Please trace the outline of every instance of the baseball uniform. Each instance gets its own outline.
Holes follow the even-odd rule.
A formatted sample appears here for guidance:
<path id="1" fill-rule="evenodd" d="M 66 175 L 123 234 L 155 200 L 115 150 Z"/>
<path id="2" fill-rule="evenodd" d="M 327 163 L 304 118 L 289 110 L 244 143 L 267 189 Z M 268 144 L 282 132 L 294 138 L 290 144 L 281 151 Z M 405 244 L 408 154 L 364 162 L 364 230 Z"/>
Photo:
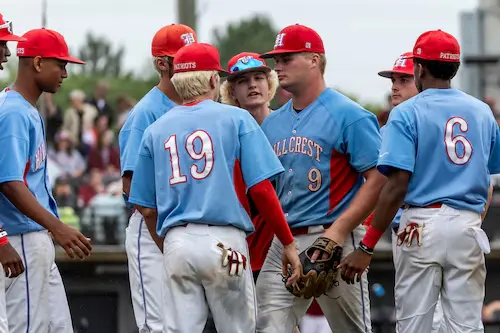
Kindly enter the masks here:
<path id="1" fill-rule="evenodd" d="M 4 195 L 0 193 L 0 221 L 9 235 L 9 241 L 23 259 L 25 272 L 17 277 L 5 280 L 6 307 L 10 333 L 41 332 L 62 332 L 67 333 L 73 331 L 69 309 L 62 280 L 55 262 L 55 251 L 52 238 L 44 228 L 21 213 Z M 0 143 L 3 148 L 0 154 L 0 183 L 22 180 L 43 207 L 57 217 L 57 206 L 53 197 L 47 171 L 46 146 L 44 124 L 39 112 L 17 92 L 10 90 L 0 94 Z"/>
<path id="2" fill-rule="evenodd" d="M 481 225 L 480 215 L 487 201 L 490 178 L 489 174 L 500 173 L 500 132 L 489 107 L 480 101 L 460 91 L 453 89 L 426 89 L 418 95 L 393 109 L 383 134 L 383 139 L 378 166 L 379 171 L 386 174 L 391 167 L 412 172 L 404 201 L 406 205 L 400 220 L 400 230 L 415 222 L 421 235 L 421 245 L 401 246 L 396 267 L 396 283 L 395 287 L 396 309 L 399 332 L 431 332 L 433 312 L 439 294 L 441 294 L 445 323 L 450 332 L 483 332 L 481 316 L 486 272 L 483 252 L 489 252 L 489 245 Z"/>
<path id="3" fill-rule="evenodd" d="M 220 243 L 248 259 L 247 235 L 255 230 L 247 211 L 246 190 L 267 179 L 271 178 L 284 171 L 258 124 L 246 110 L 204 99 L 201 103 L 175 107 L 147 129 L 144 135 L 132 183 L 130 203 L 158 210 L 157 234 L 164 239 L 164 332 L 201 332 L 206 322 L 208 310 L 212 312 L 218 333 L 243 333 L 255 331 L 256 312 L 253 276 L 249 268 L 239 272 L 242 276 L 228 275 L 228 268 L 223 266 L 223 250 L 216 244 Z"/>
<path id="4" fill-rule="evenodd" d="M 291 101 L 265 119 L 262 127 L 286 172 L 276 178 L 276 190 L 299 250 L 303 251 L 324 233 L 324 229 L 331 225 L 349 205 L 364 182 L 362 173 L 376 166 L 380 144 L 379 127 L 375 116 L 345 96 L 327 87 L 314 102 L 301 111 L 295 111 Z M 274 239 L 257 282 L 257 295 L 259 306 L 259 317 L 256 332 L 269 333 L 288 333 L 293 331 L 311 303 L 313 299 L 296 298 L 285 289 L 280 274 L 281 270 L 280 261 L 283 246 Z M 370 332 L 371 328 L 367 277 L 365 272 L 360 283 L 350 286 L 339 279 L 339 285 L 331 290 L 328 294 L 317 299 L 333 331 L 346 332 Z M 364 235 L 365 229 L 361 225 L 353 231 L 344 244 L 344 256 L 352 251 Z"/>
<path id="5" fill-rule="evenodd" d="M 250 253 L 250 260 L 255 282 L 256 281 L 266 257 L 274 236 L 274 231 L 271 223 L 265 221 L 259 213 L 252 200 L 250 195 L 248 195 L 249 206 L 248 208 L 255 230 L 247 239 Z M 264 59 L 260 58 L 260 54 L 249 52 L 242 52 L 232 57 L 228 62 L 227 69 L 229 73 L 227 83 L 233 85 L 235 80 L 243 74 L 251 72 L 257 72 L 268 73 L 272 70 L 267 65 Z M 235 98 L 231 96 L 232 101 Z"/>
<path id="6" fill-rule="evenodd" d="M 135 318 L 140 333 L 162 333 L 163 317 L 161 296 L 163 268 L 158 264 L 162 259 L 162 254 L 153 240 L 139 211 L 134 210 L 126 230 L 125 244 L 128 260 L 129 276 L 132 300 Z M 135 166 L 141 141 L 146 128 L 177 104 L 165 95 L 158 87 L 154 87 L 145 95 L 131 111 L 119 134 L 120 159 L 122 176 L 127 172 L 133 172 L 135 178 Z M 170 24 L 157 31 L 152 40 L 152 57 L 174 57 L 177 51 L 183 46 L 197 41 L 196 34 L 190 27 L 180 24 Z M 128 204 L 128 199 L 124 193 L 124 199 Z M 169 80 L 166 77 L 160 80 Z"/>
<path id="7" fill-rule="evenodd" d="M 127 252 L 131 295 L 135 318 L 140 332 L 162 332 L 163 313 L 161 309 L 162 303 L 161 298 L 162 278 L 163 268 L 158 264 L 163 259 L 162 254 L 153 240 L 139 211 L 134 210 L 126 230 L 125 247 Z M 144 130 L 151 124 L 177 104 L 171 100 L 155 86 L 133 108 L 119 134 L 119 141 L 122 175 L 127 171 L 133 171 L 135 176 L 135 164 L 138 157 L 138 153 Z"/>

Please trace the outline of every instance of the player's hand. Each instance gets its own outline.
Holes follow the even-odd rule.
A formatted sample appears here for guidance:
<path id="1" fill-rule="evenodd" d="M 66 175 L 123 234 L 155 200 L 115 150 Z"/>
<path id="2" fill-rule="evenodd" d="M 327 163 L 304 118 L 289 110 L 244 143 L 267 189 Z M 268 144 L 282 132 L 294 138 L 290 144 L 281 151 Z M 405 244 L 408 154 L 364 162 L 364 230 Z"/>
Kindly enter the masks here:
<path id="1" fill-rule="evenodd" d="M 82 234 L 76 229 L 65 224 L 61 222 L 61 225 L 57 229 L 51 230 L 52 235 L 56 241 L 66 252 L 70 258 L 74 258 L 76 254 L 80 259 L 84 259 L 90 255 L 92 248 L 92 246 L 89 238 L 86 237 Z"/>
<path id="2" fill-rule="evenodd" d="M 329 229 L 323 234 L 322 238 L 323 237 L 325 237 L 333 241 L 339 245 L 342 246 L 344 243 L 344 238 L 339 236 L 337 233 L 333 232 Z M 313 264 L 319 257 L 322 261 L 328 259 L 328 253 L 323 251 L 317 250 L 316 249 L 310 259 Z"/>
<path id="3" fill-rule="evenodd" d="M 0 246 L 0 262 L 3 266 L 5 272 L 5 276 L 9 278 L 14 278 L 18 276 L 24 272 L 25 268 L 20 256 L 10 243 Z"/>
<path id="4" fill-rule="evenodd" d="M 371 261 L 371 255 L 357 248 L 356 250 L 347 255 L 340 263 L 337 268 L 341 270 L 341 278 L 349 284 L 353 284 L 360 281 L 361 277 L 364 272 L 368 267 Z"/>
<path id="5" fill-rule="evenodd" d="M 291 267 L 291 276 L 287 280 L 286 285 L 288 286 L 292 285 L 297 282 L 301 275 L 303 270 L 302 265 L 299 258 L 297 248 L 295 241 L 284 247 L 282 261 L 282 272 L 283 276 L 288 276 L 288 270 L 289 264 Z"/>

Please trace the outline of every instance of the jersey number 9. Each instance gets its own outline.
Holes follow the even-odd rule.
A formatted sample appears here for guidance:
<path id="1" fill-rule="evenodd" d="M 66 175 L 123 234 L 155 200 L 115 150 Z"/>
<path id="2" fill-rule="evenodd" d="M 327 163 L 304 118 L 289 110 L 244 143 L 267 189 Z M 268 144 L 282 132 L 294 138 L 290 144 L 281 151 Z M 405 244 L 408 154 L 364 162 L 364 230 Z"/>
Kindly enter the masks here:
<path id="1" fill-rule="evenodd" d="M 197 130 L 188 135 L 183 148 L 184 148 L 190 158 L 196 161 L 204 160 L 203 168 L 199 168 L 199 166 L 193 163 L 190 167 L 190 173 L 191 177 L 197 180 L 201 180 L 209 176 L 214 166 L 214 153 L 212 141 L 208 133 L 202 130 Z M 164 144 L 164 149 L 169 151 L 170 155 L 170 162 L 172 171 L 172 175 L 169 181 L 170 185 L 174 185 L 187 182 L 187 176 L 181 172 L 179 154 L 177 140 L 177 136 L 174 134 L 169 137 Z M 199 141 L 202 147 L 197 151 L 194 144 Z"/>
<path id="2" fill-rule="evenodd" d="M 308 188 L 311 192 L 315 192 L 319 190 L 322 184 L 322 175 L 319 169 L 315 168 L 311 168 L 308 173 L 308 179 L 310 183 L 308 186 Z"/>
<path id="3" fill-rule="evenodd" d="M 452 117 L 447 121 L 445 131 L 445 140 L 446 150 L 447 154 L 452 163 L 459 165 L 463 165 L 467 163 L 470 159 L 472 155 L 473 149 L 472 145 L 468 139 L 463 135 L 459 134 L 454 136 L 453 132 L 455 125 L 459 125 L 459 128 L 462 133 L 468 132 L 468 124 L 463 118 L 459 117 Z"/>

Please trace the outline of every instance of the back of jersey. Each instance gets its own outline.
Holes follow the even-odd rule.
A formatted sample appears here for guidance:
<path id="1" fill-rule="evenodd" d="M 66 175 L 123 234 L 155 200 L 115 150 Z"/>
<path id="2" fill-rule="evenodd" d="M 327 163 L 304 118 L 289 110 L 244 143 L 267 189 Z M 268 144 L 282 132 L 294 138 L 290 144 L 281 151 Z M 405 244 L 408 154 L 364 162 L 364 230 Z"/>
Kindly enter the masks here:
<path id="1" fill-rule="evenodd" d="M 428 89 L 391 111 L 390 120 L 384 131 L 383 142 L 379 160 L 379 167 L 388 161 L 399 159 L 400 166 L 392 165 L 402 169 L 413 169 L 405 202 L 410 205 L 423 206 L 438 202 L 446 204 L 454 208 L 482 212 L 487 199 L 490 170 L 489 160 L 495 147 L 494 143 L 498 134 L 498 128 L 490 108 L 480 101 L 460 91 L 453 89 Z M 396 131 L 401 134 L 395 136 Z"/>
<path id="2" fill-rule="evenodd" d="M 137 189 L 150 180 L 144 178 L 144 154 L 151 153 L 154 166 L 154 177 L 156 206 L 158 210 L 158 233 L 163 236 L 170 227 L 187 223 L 203 223 L 215 225 L 232 225 L 248 232 L 253 231 L 253 226 L 246 210 L 240 201 L 245 195 L 246 189 L 283 171 L 282 167 L 265 136 L 259 126 L 247 111 L 207 100 L 196 105 L 175 107 L 157 121 L 146 130 L 132 186 L 131 202 L 137 201 L 144 191 Z"/>

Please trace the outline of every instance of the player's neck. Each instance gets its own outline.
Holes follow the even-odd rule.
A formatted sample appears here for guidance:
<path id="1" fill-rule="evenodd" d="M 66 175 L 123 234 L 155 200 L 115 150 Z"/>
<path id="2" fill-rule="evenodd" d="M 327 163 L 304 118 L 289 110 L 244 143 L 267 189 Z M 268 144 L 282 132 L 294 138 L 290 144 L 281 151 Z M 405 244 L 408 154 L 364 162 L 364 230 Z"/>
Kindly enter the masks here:
<path id="1" fill-rule="evenodd" d="M 431 79 L 424 82 L 422 82 L 422 86 L 423 90 L 430 89 L 450 89 L 451 87 L 451 81 L 447 80 L 448 81 L 436 79 Z"/>
<path id="2" fill-rule="evenodd" d="M 214 97 L 211 91 L 209 93 L 191 98 L 188 100 L 184 100 L 183 99 L 182 104 L 186 105 L 194 105 L 201 102 L 205 100 L 214 100 Z"/>
<path id="3" fill-rule="evenodd" d="M 315 82 L 311 82 L 303 87 L 298 91 L 292 93 L 292 101 L 294 109 L 298 110 L 302 110 L 314 102 L 321 94 L 326 89 L 326 85 L 324 80 L 322 77 L 321 80 L 315 80 Z"/>
<path id="4" fill-rule="evenodd" d="M 159 84 L 158 82 L 157 88 L 161 91 L 170 99 L 177 104 L 181 104 L 182 100 L 177 93 L 173 85 L 170 80 L 171 79 L 165 78 L 161 78 Z"/>
<path id="5" fill-rule="evenodd" d="M 264 120 L 271 112 L 271 111 L 266 103 L 260 106 L 251 108 L 252 107 L 246 108 L 245 108 L 255 119 L 260 126 Z"/>
<path id="6" fill-rule="evenodd" d="M 42 93 L 42 92 L 38 87 L 34 81 L 31 82 L 22 78 L 22 76 L 18 76 L 13 86 L 12 85 L 12 90 L 16 91 L 21 95 L 32 105 L 36 108 L 36 104 Z"/>

